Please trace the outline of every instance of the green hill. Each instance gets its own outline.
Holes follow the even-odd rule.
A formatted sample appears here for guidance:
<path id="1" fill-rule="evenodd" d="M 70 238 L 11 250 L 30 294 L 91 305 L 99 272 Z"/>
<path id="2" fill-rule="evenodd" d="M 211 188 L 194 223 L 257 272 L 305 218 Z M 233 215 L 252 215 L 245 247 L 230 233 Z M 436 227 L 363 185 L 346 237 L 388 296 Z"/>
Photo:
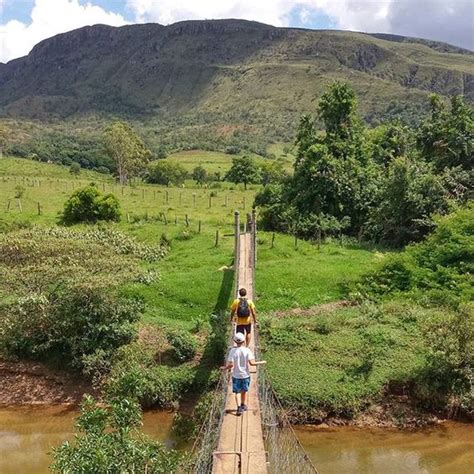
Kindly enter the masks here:
<path id="1" fill-rule="evenodd" d="M 314 111 L 315 104 L 327 84 L 337 79 L 350 82 L 361 99 L 360 110 L 366 120 L 374 122 L 383 117 L 400 115 L 411 121 L 426 107 L 426 97 L 431 91 L 446 96 L 462 94 L 470 101 L 474 101 L 474 57 L 472 52 L 441 43 L 388 35 L 373 35 L 349 32 L 278 28 L 258 23 L 239 20 L 184 21 L 168 26 L 148 24 L 117 28 L 101 25 L 83 28 L 55 36 L 36 45 L 28 56 L 0 65 L 0 114 L 6 119 L 50 120 L 48 128 L 54 126 L 73 135 L 82 131 L 93 136 L 99 124 L 111 117 L 121 116 L 136 123 L 151 146 L 165 145 L 172 149 L 196 147 L 211 143 L 213 149 L 223 149 L 228 145 L 252 143 L 254 151 L 264 150 L 269 141 L 292 141 L 296 122 L 301 113 Z M 20 130 L 37 127 L 21 121 Z M 57 118 L 67 121 L 57 126 Z"/>

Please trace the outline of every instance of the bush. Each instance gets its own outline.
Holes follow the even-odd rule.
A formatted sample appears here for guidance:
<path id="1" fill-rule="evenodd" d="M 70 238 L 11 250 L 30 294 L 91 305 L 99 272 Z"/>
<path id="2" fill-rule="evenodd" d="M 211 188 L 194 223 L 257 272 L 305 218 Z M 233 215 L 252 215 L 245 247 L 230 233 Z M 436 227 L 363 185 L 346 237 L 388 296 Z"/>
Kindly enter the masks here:
<path id="1" fill-rule="evenodd" d="M 167 333 L 167 337 L 168 341 L 173 347 L 174 353 L 177 359 L 182 362 L 190 360 L 195 356 L 197 348 L 197 344 L 195 338 L 189 333 L 185 331 L 181 331 L 175 330 Z"/>
<path id="2" fill-rule="evenodd" d="M 76 176 L 80 174 L 81 168 L 80 164 L 76 162 L 73 162 L 70 166 L 69 170 L 72 175 L 76 175 Z"/>
<path id="3" fill-rule="evenodd" d="M 55 358 L 83 370 L 85 362 L 88 368 L 100 365 L 105 353 L 110 357 L 117 348 L 132 341 L 136 335 L 134 324 L 138 319 L 143 308 L 140 302 L 118 297 L 101 289 L 80 287 L 57 291 L 49 295 L 33 294 L 20 298 L 14 303 L 0 308 L 0 320 L 2 324 L 0 335 L 0 346 L 6 353 L 25 357 L 42 358 Z"/>
<path id="4" fill-rule="evenodd" d="M 138 428 L 141 423 L 141 411 L 137 402 L 132 399 L 113 399 L 107 408 L 100 406 L 92 397 L 87 396 L 81 406 L 81 414 L 77 420 L 76 425 L 81 434 L 76 436 L 72 443 L 67 441 L 53 451 L 53 463 L 50 470 L 57 473 L 76 472 L 92 472 L 96 473 L 127 472 L 172 473 L 178 472 L 181 456 L 175 451 L 167 449 L 164 445 L 145 436 Z"/>
<path id="5" fill-rule="evenodd" d="M 357 291 L 364 296 L 377 297 L 388 295 L 401 294 L 411 297 L 419 302 L 430 305 L 437 304 L 456 307 L 459 303 L 470 301 L 473 297 L 472 288 L 470 283 L 474 269 L 472 263 L 474 259 L 473 247 L 474 235 L 474 205 L 466 208 L 436 220 L 437 228 L 425 241 L 408 246 L 403 252 L 387 257 L 374 272 L 365 275 L 357 286 Z"/>
<path id="6" fill-rule="evenodd" d="M 111 221 L 120 221 L 120 204 L 117 198 L 112 194 L 103 194 L 92 184 L 74 192 L 65 204 L 62 217 L 62 221 L 68 225 L 81 222 L 94 223 L 100 220 Z"/>
<path id="7" fill-rule="evenodd" d="M 176 367 L 171 367 L 157 364 L 154 350 L 140 342 L 135 342 L 127 346 L 122 347 L 114 358 L 111 373 L 106 388 L 106 393 L 112 397 L 130 397 L 137 398 L 144 407 L 158 406 L 164 408 L 169 408 L 184 395 L 193 383 L 195 372 L 193 368 L 188 365 L 183 365 Z"/>
<path id="8" fill-rule="evenodd" d="M 187 171 L 178 163 L 177 163 L 165 159 L 153 162 L 148 167 L 148 174 L 146 178 L 149 183 L 159 184 L 168 186 L 172 184 L 175 185 L 181 185 L 187 177 Z"/>

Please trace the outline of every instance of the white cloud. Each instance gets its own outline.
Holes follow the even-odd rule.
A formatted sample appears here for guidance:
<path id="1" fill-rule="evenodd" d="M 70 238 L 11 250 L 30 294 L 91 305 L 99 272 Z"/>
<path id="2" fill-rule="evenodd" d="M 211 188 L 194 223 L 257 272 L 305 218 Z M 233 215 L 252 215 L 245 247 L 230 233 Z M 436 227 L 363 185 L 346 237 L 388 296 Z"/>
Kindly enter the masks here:
<path id="1" fill-rule="evenodd" d="M 259 21 L 277 26 L 288 26 L 292 12 L 299 11 L 298 17 L 302 23 L 312 24 L 308 12 L 323 13 L 330 18 L 335 27 L 347 30 L 392 33 L 425 38 L 436 39 L 456 44 L 474 49 L 474 31 L 473 27 L 474 9 L 474 0 L 198 0 L 127 0 L 127 5 L 135 14 L 137 21 L 156 21 L 163 24 L 167 24 L 182 20 L 199 19 L 239 18 Z"/>
<path id="2" fill-rule="evenodd" d="M 14 58 L 28 54 L 32 47 L 40 41 L 48 37 L 80 27 L 99 23 L 117 26 L 127 24 L 121 15 L 107 11 L 90 3 L 81 4 L 78 0 L 36 0 L 31 13 L 31 23 L 27 24 L 14 20 L 0 25 L 0 61 L 4 62 Z M 0 0 L 0 9 L 2 0 Z"/>

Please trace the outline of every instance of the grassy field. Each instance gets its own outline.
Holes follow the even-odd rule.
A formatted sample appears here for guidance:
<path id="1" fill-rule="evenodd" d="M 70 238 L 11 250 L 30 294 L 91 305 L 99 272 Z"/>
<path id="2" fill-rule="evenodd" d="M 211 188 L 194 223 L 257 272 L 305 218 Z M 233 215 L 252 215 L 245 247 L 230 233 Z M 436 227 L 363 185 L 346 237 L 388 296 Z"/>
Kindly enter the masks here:
<path id="1" fill-rule="evenodd" d="M 352 417 L 362 410 L 380 402 L 389 384 L 402 387 L 417 376 L 426 363 L 426 349 L 419 329 L 430 312 L 409 307 L 399 303 L 391 303 L 381 307 L 367 306 L 336 310 L 329 309 L 309 315 L 290 318 L 265 317 L 261 325 L 264 354 L 267 360 L 270 378 L 284 405 L 291 408 L 291 417 L 299 422 L 321 420 L 329 416 Z"/>
<path id="2" fill-rule="evenodd" d="M 200 341 L 201 352 L 206 350 L 210 316 L 226 310 L 233 295 L 233 273 L 230 269 L 233 257 L 233 210 L 249 211 L 256 189 L 244 191 L 227 187 L 215 190 L 194 187 L 168 188 L 157 186 L 120 187 L 104 176 L 90 172 L 72 178 L 67 168 L 24 160 L 2 159 L 0 170 L 0 221 L 6 223 L 52 225 L 56 223 L 64 202 L 73 190 L 94 180 L 102 191 L 114 193 L 120 200 L 123 210 L 122 221 L 110 226 L 153 246 L 163 238 L 170 242 L 170 251 L 161 262 L 144 265 L 159 272 L 161 278 L 148 285 L 134 283 L 124 284 L 123 293 L 142 297 L 146 304 L 141 324 L 162 334 L 171 329 L 193 330 Z M 309 242 L 299 241 L 296 249 L 292 236 L 277 234 L 272 247 L 272 233 L 258 232 L 258 261 L 256 277 L 257 307 L 264 319 L 270 320 L 262 334 L 267 353 L 270 373 L 283 400 L 292 405 L 302 397 L 319 397 L 321 377 L 331 373 L 317 370 L 320 354 L 314 352 L 314 340 L 308 347 L 292 352 L 278 342 L 280 336 L 285 339 L 287 323 L 282 319 L 273 320 L 273 312 L 293 308 L 306 308 L 344 298 L 346 285 L 371 268 L 383 256 L 379 251 L 350 243 L 328 242 L 319 249 Z M 351 343 L 360 337 L 349 321 L 358 317 L 351 310 L 338 316 L 330 325 L 339 342 L 329 344 L 333 360 L 351 351 Z M 296 319 L 289 334 L 307 331 L 318 338 L 317 332 L 303 325 L 301 330 L 296 327 L 303 321 Z M 333 384 L 344 390 L 350 386 L 334 379 Z M 22 190 L 20 213 L 15 194 Z M 308 320 L 309 326 L 318 324 L 319 316 Z M 285 380 L 291 373 L 295 383 L 288 385 Z M 219 244 L 215 246 L 216 230 L 219 230 Z M 183 221 L 186 213 L 189 217 L 189 227 Z M 37 211 L 37 202 L 41 202 L 41 216 Z M 296 378 L 304 376 L 305 382 L 296 382 Z M 168 216 L 166 224 L 160 214 Z M 340 404 L 349 403 L 344 397 Z M 208 201 L 212 191 L 211 208 Z M 246 210 L 242 209 L 245 198 Z M 6 211 L 10 199 L 10 210 Z M 198 225 L 201 220 L 201 233 Z"/>
<path id="3" fill-rule="evenodd" d="M 172 154 L 166 159 L 181 164 L 188 172 L 192 172 L 196 166 L 202 166 L 210 174 L 219 172 L 221 176 L 225 175 L 232 165 L 232 160 L 235 155 L 218 152 L 194 150 L 183 151 Z M 275 144 L 268 147 L 269 153 L 274 153 L 276 158 L 281 160 L 284 168 L 287 172 L 292 172 L 293 168 L 293 162 L 294 158 L 290 154 L 283 156 L 283 144 Z M 256 155 L 250 154 L 256 161 L 260 165 L 273 160 Z"/>

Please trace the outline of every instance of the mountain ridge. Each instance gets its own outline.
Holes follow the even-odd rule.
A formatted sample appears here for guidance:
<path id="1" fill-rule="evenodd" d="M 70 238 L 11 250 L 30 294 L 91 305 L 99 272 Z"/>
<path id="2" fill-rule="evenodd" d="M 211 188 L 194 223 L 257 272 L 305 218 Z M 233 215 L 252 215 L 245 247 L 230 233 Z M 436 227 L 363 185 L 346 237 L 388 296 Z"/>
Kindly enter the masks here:
<path id="1" fill-rule="evenodd" d="M 38 43 L 27 56 L 0 65 L 0 117 L 53 120 L 97 114 L 104 117 L 119 116 L 146 121 L 178 120 L 190 126 L 208 124 L 226 124 L 262 130 L 272 128 L 277 136 L 294 127 L 300 114 L 314 111 L 315 104 L 327 84 L 335 80 L 350 82 L 358 94 L 362 116 L 370 122 L 391 115 L 394 110 L 409 116 L 426 108 L 428 93 L 435 92 L 447 97 L 459 94 L 474 103 L 474 53 L 443 43 L 392 35 L 296 28 L 281 28 L 256 22 L 232 20 L 190 20 L 165 26 L 155 23 L 122 26 L 92 25 L 57 35 Z"/>

